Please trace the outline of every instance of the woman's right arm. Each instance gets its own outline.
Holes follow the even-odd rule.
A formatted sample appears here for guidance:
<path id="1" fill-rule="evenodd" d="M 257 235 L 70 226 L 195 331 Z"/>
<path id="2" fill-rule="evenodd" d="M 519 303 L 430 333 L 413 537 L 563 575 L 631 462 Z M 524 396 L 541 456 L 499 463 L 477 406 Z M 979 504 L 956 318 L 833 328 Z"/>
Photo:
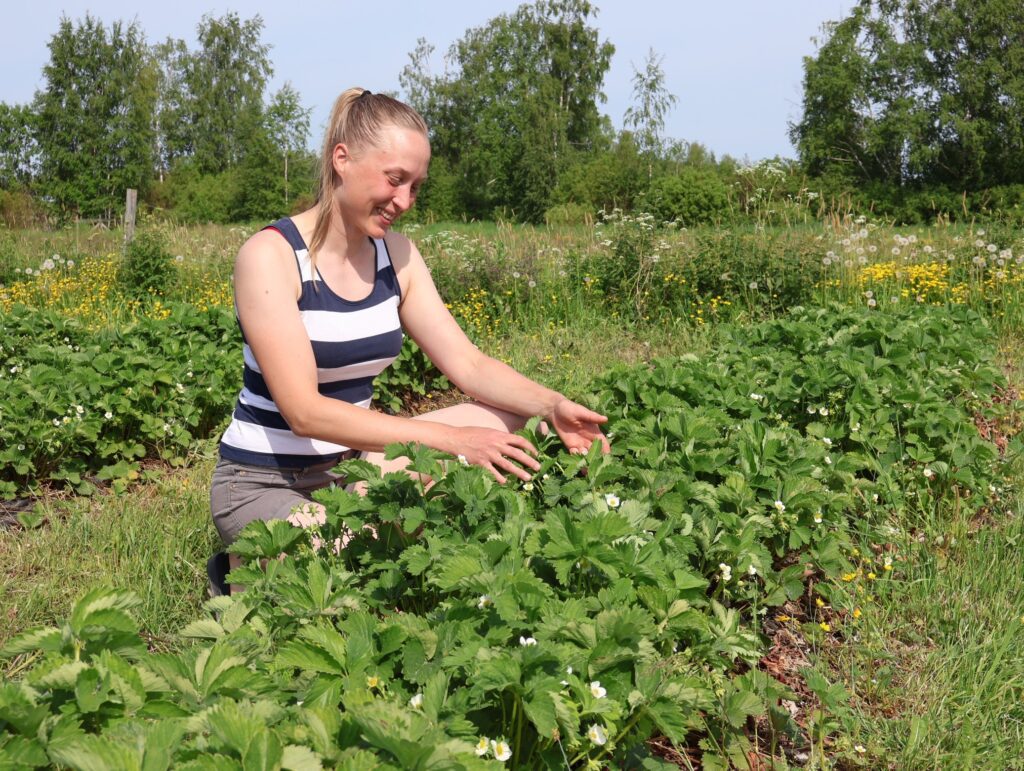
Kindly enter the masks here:
<path id="1" fill-rule="evenodd" d="M 294 433 L 372 452 L 380 452 L 387 444 L 414 441 L 452 454 L 481 455 L 485 452 L 476 445 L 485 445 L 488 453 L 514 460 L 518 464 L 500 463 L 504 470 L 526 479 L 529 475 L 518 466 L 536 467 L 536 462 L 527 454 L 533 449 L 529 442 L 518 435 L 484 429 L 456 427 L 429 421 L 416 421 L 367 409 L 321 395 L 317 387 L 317 371 L 312 347 L 297 306 L 300 285 L 293 252 L 285 240 L 273 231 L 262 231 L 251 238 L 240 250 L 235 266 L 234 283 L 236 308 L 246 338 L 276 405 Z"/>

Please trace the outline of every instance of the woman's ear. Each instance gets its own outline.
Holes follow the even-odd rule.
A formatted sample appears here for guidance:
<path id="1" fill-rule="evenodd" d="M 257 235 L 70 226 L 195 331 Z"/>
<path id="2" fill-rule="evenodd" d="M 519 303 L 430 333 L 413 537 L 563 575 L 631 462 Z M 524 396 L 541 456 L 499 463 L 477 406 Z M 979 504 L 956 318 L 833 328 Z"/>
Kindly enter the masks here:
<path id="1" fill-rule="evenodd" d="M 331 157 L 333 170 L 338 177 L 342 176 L 347 164 L 351 159 L 351 155 L 347 146 L 345 143 L 338 143 L 333 148 Z"/>

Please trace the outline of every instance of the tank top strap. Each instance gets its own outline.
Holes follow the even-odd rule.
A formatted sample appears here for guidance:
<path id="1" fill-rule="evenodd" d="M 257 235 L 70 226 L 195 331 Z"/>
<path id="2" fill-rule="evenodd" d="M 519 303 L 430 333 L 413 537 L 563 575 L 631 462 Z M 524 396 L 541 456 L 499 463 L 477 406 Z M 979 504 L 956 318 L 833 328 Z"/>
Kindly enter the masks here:
<path id="1" fill-rule="evenodd" d="M 266 226 L 263 230 L 274 230 L 283 236 L 295 254 L 297 267 L 301 277 L 303 272 L 302 267 L 302 261 L 308 256 L 308 249 L 307 245 L 293 221 L 288 217 L 284 217 Z"/>

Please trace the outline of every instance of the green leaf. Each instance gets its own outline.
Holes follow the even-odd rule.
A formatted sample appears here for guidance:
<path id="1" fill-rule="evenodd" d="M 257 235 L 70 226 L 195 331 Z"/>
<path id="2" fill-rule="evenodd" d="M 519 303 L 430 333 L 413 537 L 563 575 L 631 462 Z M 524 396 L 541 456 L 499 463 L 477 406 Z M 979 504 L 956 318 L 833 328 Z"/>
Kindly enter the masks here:
<path id="1" fill-rule="evenodd" d="M 260 727 L 252 737 L 243 755 L 242 760 L 243 771 L 275 771 L 281 768 L 283 756 L 283 749 L 280 742 L 272 731 L 265 727 Z"/>
<path id="2" fill-rule="evenodd" d="M 322 763 L 317 754 L 307 747 L 299 745 L 286 745 L 283 750 L 281 758 L 281 768 L 290 771 L 322 771 L 323 767 Z"/>

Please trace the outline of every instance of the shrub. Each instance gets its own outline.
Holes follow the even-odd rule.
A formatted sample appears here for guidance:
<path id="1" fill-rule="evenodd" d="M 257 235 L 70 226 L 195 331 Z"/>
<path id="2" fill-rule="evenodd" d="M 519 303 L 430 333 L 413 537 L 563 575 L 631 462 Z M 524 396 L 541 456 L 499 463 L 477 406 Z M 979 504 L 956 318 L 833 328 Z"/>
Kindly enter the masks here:
<path id="1" fill-rule="evenodd" d="M 136 297 L 142 297 L 152 293 L 163 293 L 168 287 L 174 275 L 174 266 L 164 241 L 159 235 L 153 232 L 145 232 L 138 235 L 128 247 L 125 257 L 118 272 L 118 283 L 125 294 Z"/>
<path id="2" fill-rule="evenodd" d="M 545 223 L 550 226 L 565 225 L 589 225 L 593 223 L 594 216 L 591 208 L 577 203 L 563 203 L 549 208 L 544 215 Z"/>
<path id="3" fill-rule="evenodd" d="M 729 216 L 729 191 L 724 181 L 712 170 L 694 168 L 683 168 L 678 175 L 661 177 L 653 181 L 648 197 L 648 207 L 662 221 L 677 221 L 686 226 L 719 222 Z"/>

